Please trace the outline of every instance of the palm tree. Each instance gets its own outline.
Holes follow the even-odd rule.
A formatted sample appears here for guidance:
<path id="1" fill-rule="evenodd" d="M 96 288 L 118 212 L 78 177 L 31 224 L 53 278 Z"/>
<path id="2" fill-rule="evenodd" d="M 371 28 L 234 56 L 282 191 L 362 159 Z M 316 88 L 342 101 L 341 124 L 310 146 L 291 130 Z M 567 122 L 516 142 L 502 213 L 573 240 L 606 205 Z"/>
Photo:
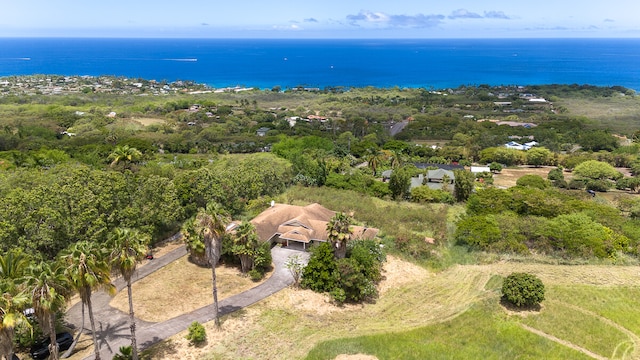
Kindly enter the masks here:
<path id="1" fill-rule="evenodd" d="M 394 170 L 402 166 L 404 162 L 404 157 L 400 150 L 394 150 L 391 152 L 390 159 L 390 164 L 392 168 Z"/>
<path id="2" fill-rule="evenodd" d="M 120 228 L 116 228 L 111 237 L 109 247 L 111 249 L 110 260 L 112 269 L 117 274 L 121 274 L 126 283 L 127 287 L 129 306 L 131 337 L 132 360 L 138 360 L 137 344 L 135 332 L 136 327 L 134 314 L 131 281 L 132 277 L 135 272 L 138 262 L 144 258 L 150 240 L 149 236 L 134 229 Z"/>
<path id="3" fill-rule="evenodd" d="M 205 209 L 200 209 L 196 217 L 195 226 L 197 231 L 202 234 L 202 238 L 205 246 L 205 253 L 212 270 L 212 279 L 214 307 L 214 318 L 216 327 L 220 327 L 218 312 L 217 288 L 216 273 L 215 269 L 221 254 L 222 237 L 224 236 L 229 219 L 223 209 L 216 203 L 209 203 Z"/>
<path id="4" fill-rule="evenodd" d="M 42 262 L 35 266 L 30 267 L 27 279 L 27 287 L 30 293 L 32 306 L 39 321 L 43 327 L 44 334 L 48 333 L 50 338 L 50 343 L 49 347 L 50 355 L 49 360 L 55 360 L 59 359 L 58 353 L 59 349 L 57 345 L 55 323 L 57 313 L 63 311 L 66 305 L 67 285 L 68 280 L 64 273 L 64 269 L 58 261 L 52 264 Z"/>
<path id="5" fill-rule="evenodd" d="M 137 149 L 133 147 L 129 147 L 127 144 L 122 146 L 117 146 L 109 156 L 109 160 L 111 160 L 111 167 L 113 167 L 120 163 L 123 163 L 125 169 L 129 168 L 131 164 L 137 161 L 143 154 Z"/>
<path id="6" fill-rule="evenodd" d="M 243 273 L 245 273 L 254 267 L 254 259 L 256 251 L 259 245 L 259 239 L 257 235 L 255 227 L 249 222 L 245 222 L 239 226 L 236 232 L 233 236 L 233 244 L 232 251 L 234 254 L 239 256 L 241 263 L 241 269 Z"/>
<path id="7" fill-rule="evenodd" d="M 13 359 L 14 352 L 13 347 L 16 327 L 21 324 L 29 324 L 23 312 L 24 309 L 28 306 L 29 298 L 25 291 L 21 289 L 12 281 L 6 281 L 0 278 L 0 358 Z"/>
<path id="8" fill-rule="evenodd" d="M 345 258 L 347 249 L 346 243 L 351 237 L 351 232 L 350 228 L 351 222 L 351 217 L 343 213 L 336 213 L 334 217 L 330 219 L 329 223 L 327 225 L 327 234 L 329 242 L 331 243 L 334 250 L 334 254 L 337 259 Z"/>
<path id="9" fill-rule="evenodd" d="M 70 287 L 78 291 L 83 307 L 83 320 L 84 318 L 84 306 L 86 306 L 89 313 L 89 317 L 91 326 L 94 346 L 95 359 L 100 360 L 99 349 L 96 335 L 91 298 L 92 290 L 99 288 L 105 288 L 111 293 L 115 293 L 115 288 L 111 282 L 108 263 L 102 255 L 100 249 L 86 241 L 80 241 L 72 245 L 62 253 L 61 259 L 65 267 L 65 273 L 70 283 Z M 74 349 L 81 332 L 80 330 L 71 347 L 62 357 L 67 357 Z"/>
<path id="10" fill-rule="evenodd" d="M 25 255 L 22 251 L 16 250 L 11 250 L 4 255 L 0 257 L 0 280 L 9 280 L 13 282 L 19 281 L 22 277 L 27 269 L 30 262 L 29 257 Z"/>
<path id="11" fill-rule="evenodd" d="M 373 175 L 375 178 L 377 171 L 377 169 L 382 161 L 384 160 L 384 155 L 379 149 L 373 148 L 371 148 L 367 150 L 367 152 L 366 159 L 368 163 L 368 165 L 372 170 Z"/>

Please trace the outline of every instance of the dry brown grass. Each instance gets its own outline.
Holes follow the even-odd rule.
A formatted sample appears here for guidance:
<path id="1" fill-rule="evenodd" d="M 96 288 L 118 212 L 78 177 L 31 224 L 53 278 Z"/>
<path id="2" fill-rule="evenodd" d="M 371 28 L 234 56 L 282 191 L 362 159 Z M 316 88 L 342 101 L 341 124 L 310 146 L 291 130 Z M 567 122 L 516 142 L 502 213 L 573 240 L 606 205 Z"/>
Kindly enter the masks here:
<path id="1" fill-rule="evenodd" d="M 143 125 L 143 126 L 147 126 L 155 124 L 164 124 L 166 121 L 164 119 L 154 118 L 132 118 L 131 120 L 135 121 Z"/>
<path id="2" fill-rule="evenodd" d="M 521 177 L 525 175 L 538 175 L 545 179 L 547 178 L 549 171 L 555 168 L 555 166 L 545 166 L 543 167 L 527 167 L 509 168 L 505 168 L 499 173 L 493 175 L 494 181 L 494 186 L 502 188 L 506 188 L 511 187 L 516 185 L 517 180 Z M 566 181 L 570 180 L 571 174 L 566 172 L 564 173 Z"/>
<path id="3" fill-rule="evenodd" d="M 493 274 L 505 276 L 515 271 L 524 271 L 538 275 L 546 285 L 565 285 L 588 284 L 600 286 L 635 285 L 640 281 L 640 271 L 633 267 L 609 266 L 569 266 L 511 263 L 507 262 L 485 265 L 458 265 L 436 274 L 412 264 L 390 256 L 384 267 L 385 280 L 380 284 L 380 296 L 376 303 L 338 307 L 332 304 L 328 296 L 305 290 L 286 289 L 252 306 L 223 318 L 222 330 L 216 332 L 211 323 L 206 324 L 208 343 L 201 348 L 190 347 L 184 339 L 186 331 L 175 336 L 152 349 L 152 358 L 165 359 L 181 358 L 188 359 L 212 358 L 231 359 L 241 358 L 264 359 L 302 359 L 314 345 L 324 340 L 361 335 L 401 331 L 449 320 L 462 313 L 472 305 L 486 298 L 500 296 L 484 287 Z"/>
<path id="4" fill-rule="evenodd" d="M 137 317 L 146 321 L 156 322 L 163 321 L 208 305 L 212 303 L 212 296 L 211 269 L 199 267 L 188 261 L 187 255 L 133 284 L 134 308 Z M 222 266 L 216 267 L 218 294 L 220 300 L 252 288 L 258 284 L 243 274 L 235 267 Z M 124 312 L 128 312 L 128 300 L 126 291 L 120 291 L 109 304 Z"/>

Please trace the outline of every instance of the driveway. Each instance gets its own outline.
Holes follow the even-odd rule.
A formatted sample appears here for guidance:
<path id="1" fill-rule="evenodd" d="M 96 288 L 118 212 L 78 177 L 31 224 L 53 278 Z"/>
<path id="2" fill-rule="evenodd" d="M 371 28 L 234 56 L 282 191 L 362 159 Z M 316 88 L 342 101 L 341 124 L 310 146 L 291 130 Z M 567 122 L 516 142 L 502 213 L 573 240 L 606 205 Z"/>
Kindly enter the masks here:
<path id="1" fill-rule="evenodd" d="M 92 302 L 99 348 L 102 359 L 111 359 L 121 346 L 130 346 L 130 331 L 128 319 L 128 314 L 114 308 L 109 305 L 111 298 L 106 292 L 99 291 L 92 294 Z M 231 313 L 253 304 L 293 284 L 293 277 L 284 264 L 289 256 L 294 254 L 301 255 L 304 261 L 308 261 L 309 253 L 279 247 L 275 247 L 271 250 L 273 261 L 274 271 L 269 279 L 259 285 L 244 292 L 219 301 L 219 312 L 221 316 Z M 139 348 L 143 349 L 172 336 L 186 329 L 194 320 L 203 323 L 213 320 L 213 306 L 212 304 L 163 322 L 153 323 L 136 319 L 136 335 Z M 134 281 L 141 279 L 172 262 L 187 254 L 185 247 L 181 246 L 171 252 L 153 260 L 138 269 Z M 78 329 L 81 327 L 81 303 L 77 303 L 67 311 L 66 320 Z M 119 278 L 113 281 L 119 292 L 127 285 Z M 90 326 L 87 313 L 84 326 L 90 333 Z M 93 354 L 85 359 L 94 359 Z"/>

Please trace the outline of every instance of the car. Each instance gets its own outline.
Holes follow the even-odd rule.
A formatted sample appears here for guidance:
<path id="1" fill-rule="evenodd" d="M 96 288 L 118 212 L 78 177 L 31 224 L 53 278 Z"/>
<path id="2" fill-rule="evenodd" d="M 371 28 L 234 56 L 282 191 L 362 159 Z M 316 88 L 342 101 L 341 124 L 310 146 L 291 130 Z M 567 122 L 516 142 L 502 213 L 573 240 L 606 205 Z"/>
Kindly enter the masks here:
<path id="1" fill-rule="evenodd" d="M 48 337 L 35 343 L 32 347 L 30 353 L 33 359 L 47 359 L 50 353 L 48 347 L 50 343 L 50 338 Z M 68 332 L 56 333 L 56 341 L 59 347 L 60 351 L 66 350 L 70 347 L 74 340 L 72 335 Z"/>

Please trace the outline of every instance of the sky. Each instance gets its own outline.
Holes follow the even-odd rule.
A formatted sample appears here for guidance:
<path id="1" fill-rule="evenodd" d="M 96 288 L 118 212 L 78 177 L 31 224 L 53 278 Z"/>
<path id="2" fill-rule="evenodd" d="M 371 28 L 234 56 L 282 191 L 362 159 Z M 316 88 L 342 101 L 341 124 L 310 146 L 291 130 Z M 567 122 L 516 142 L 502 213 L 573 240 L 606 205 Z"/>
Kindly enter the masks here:
<path id="1" fill-rule="evenodd" d="M 255 38 L 551 38 L 640 37 L 640 0 L 542 0 L 528 1 L 506 0 L 321 0 L 225 0 L 112 0 L 108 1 L 74 0 L 0 0 L 0 37 L 120 37 Z"/>

